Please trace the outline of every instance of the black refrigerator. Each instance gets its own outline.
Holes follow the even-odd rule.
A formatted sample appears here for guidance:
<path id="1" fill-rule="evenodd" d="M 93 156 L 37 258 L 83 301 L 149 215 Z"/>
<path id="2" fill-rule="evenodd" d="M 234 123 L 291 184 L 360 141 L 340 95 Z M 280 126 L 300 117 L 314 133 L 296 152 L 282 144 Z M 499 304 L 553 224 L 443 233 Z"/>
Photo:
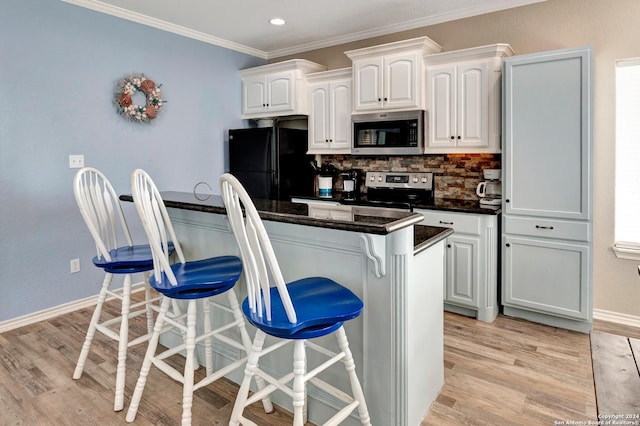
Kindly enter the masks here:
<path id="1" fill-rule="evenodd" d="M 314 156 L 306 154 L 307 148 L 307 130 L 272 127 L 258 128 L 234 129 L 229 130 L 229 161 L 230 171 L 243 185 L 251 197 L 255 198 L 277 200 L 289 200 L 293 196 L 313 196 L 315 173 L 312 163 Z"/>

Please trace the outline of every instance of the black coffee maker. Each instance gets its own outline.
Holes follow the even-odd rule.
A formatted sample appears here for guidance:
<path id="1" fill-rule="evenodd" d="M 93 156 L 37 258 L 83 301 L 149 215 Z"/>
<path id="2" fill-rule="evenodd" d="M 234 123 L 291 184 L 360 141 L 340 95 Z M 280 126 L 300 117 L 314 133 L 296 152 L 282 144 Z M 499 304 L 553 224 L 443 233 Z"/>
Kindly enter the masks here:
<path id="1" fill-rule="evenodd" d="M 342 182 L 342 198 L 345 199 L 351 200 L 359 198 L 360 192 L 360 187 L 361 181 L 362 171 L 358 169 L 352 169 L 341 172 Z"/>

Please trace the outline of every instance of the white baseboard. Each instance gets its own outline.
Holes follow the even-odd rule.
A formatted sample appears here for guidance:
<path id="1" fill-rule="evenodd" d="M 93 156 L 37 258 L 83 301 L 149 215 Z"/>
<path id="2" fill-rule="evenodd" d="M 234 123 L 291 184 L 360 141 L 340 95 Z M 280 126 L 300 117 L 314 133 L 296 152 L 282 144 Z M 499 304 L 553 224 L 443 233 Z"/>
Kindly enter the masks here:
<path id="1" fill-rule="evenodd" d="M 593 318 L 599 320 L 606 321 L 629 326 L 640 328 L 640 316 L 629 315 L 605 310 L 597 309 L 593 309 Z"/>
<path id="2" fill-rule="evenodd" d="M 72 312 L 92 306 L 96 304 L 96 296 L 91 296 L 86 298 L 71 302 L 30 314 L 23 316 L 0 322 L 0 333 L 4 332 L 53 318 L 57 316 Z M 594 319 L 640 328 L 640 316 L 636 316 L 598 309 L 593 309 L 593 316 Z"/>
<path id="3" fill-rule="evenodd" d="M 49 319 L 65 314 L 89 307 L 96 305 L 97 301 L 97 294 L 86 298 L 70 302 L 54 307 L 19 317 L 0 322 L 0 333 L 1 333 Z M 142 290 L 142 282 L 132 284 L 132 293 Z"/>
<path id="4" fill-rule="evenodd" d="M 89 307 L 96 304 L 97 300 L 97 296 L 91 296 L 86 298 L 71 302 L 19 317 L 0 322 L 0 333 L 1 333 L 49 319 L 64 314 Z"/>

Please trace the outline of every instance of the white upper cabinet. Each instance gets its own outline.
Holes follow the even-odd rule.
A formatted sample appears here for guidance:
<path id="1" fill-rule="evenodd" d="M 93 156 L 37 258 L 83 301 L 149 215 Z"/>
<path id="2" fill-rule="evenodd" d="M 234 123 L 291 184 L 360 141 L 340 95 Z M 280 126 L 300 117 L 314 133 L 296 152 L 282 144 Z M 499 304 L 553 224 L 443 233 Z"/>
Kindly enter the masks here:
<path id="1" fill-rule="evenodd" d="M 308 105 L 306 97 L 306 73 L 326 70 L 325 66 L 304 60 L 295 59 L 247 69 L 240 71 L 242 82 L 242 118 L 251 118 L 271 117 L 281 115 L 308 115 Z"/>
<path id="2" fill-rule="evenodd" d="M 378 110 L 398 110 L 425 109 L 423 75 L 423 55 L 430 53 L 439 52 L 441 47 L 426 36 L 413 39 L 344 52 L 353 62 L 353 79 L 354 89 L 353 112 L 362 112 Z"/>
<path id="3" fill-rule="evenodd" d="M 352 77 L 351 67 L 312 74 L 308 75 L 310 110 L 308 125 L 308 154 L 351 153 L 351 109 L 352 89 L 351 85 Z"/>
<path id="4" fill-rule="evenodd" d="M 436 54 L 425 56 L 428 106 L 428 122 L 425 149 L 425 153 L 500 153 L 501 123 L 501 58 L 514 54 L 509 45 L 503 44 L 493 45 Z"/>
<path id="5" fill-rule="evenodd" d="M 474 147 L 488 148 L 489 144 L 488 123 L 488 76 L 486 60 L 456 65 L 433 66 L 427 71 L 427 78 L 431 89 L 429 93 L 429 148 L 458 148 Z"/>

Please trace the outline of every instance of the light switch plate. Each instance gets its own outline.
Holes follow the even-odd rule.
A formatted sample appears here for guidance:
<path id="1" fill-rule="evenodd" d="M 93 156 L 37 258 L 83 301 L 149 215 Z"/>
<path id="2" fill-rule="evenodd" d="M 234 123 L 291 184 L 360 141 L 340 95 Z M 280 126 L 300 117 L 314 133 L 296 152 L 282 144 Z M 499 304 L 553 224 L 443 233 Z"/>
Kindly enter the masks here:
<path id="1" fill-rule="evenodd" d="M 79 154 L 81 155 L 69 155 L 69 168 L 73 169 L 77 168 L 81 168 L 84 167 L 84 155 Z"/>

